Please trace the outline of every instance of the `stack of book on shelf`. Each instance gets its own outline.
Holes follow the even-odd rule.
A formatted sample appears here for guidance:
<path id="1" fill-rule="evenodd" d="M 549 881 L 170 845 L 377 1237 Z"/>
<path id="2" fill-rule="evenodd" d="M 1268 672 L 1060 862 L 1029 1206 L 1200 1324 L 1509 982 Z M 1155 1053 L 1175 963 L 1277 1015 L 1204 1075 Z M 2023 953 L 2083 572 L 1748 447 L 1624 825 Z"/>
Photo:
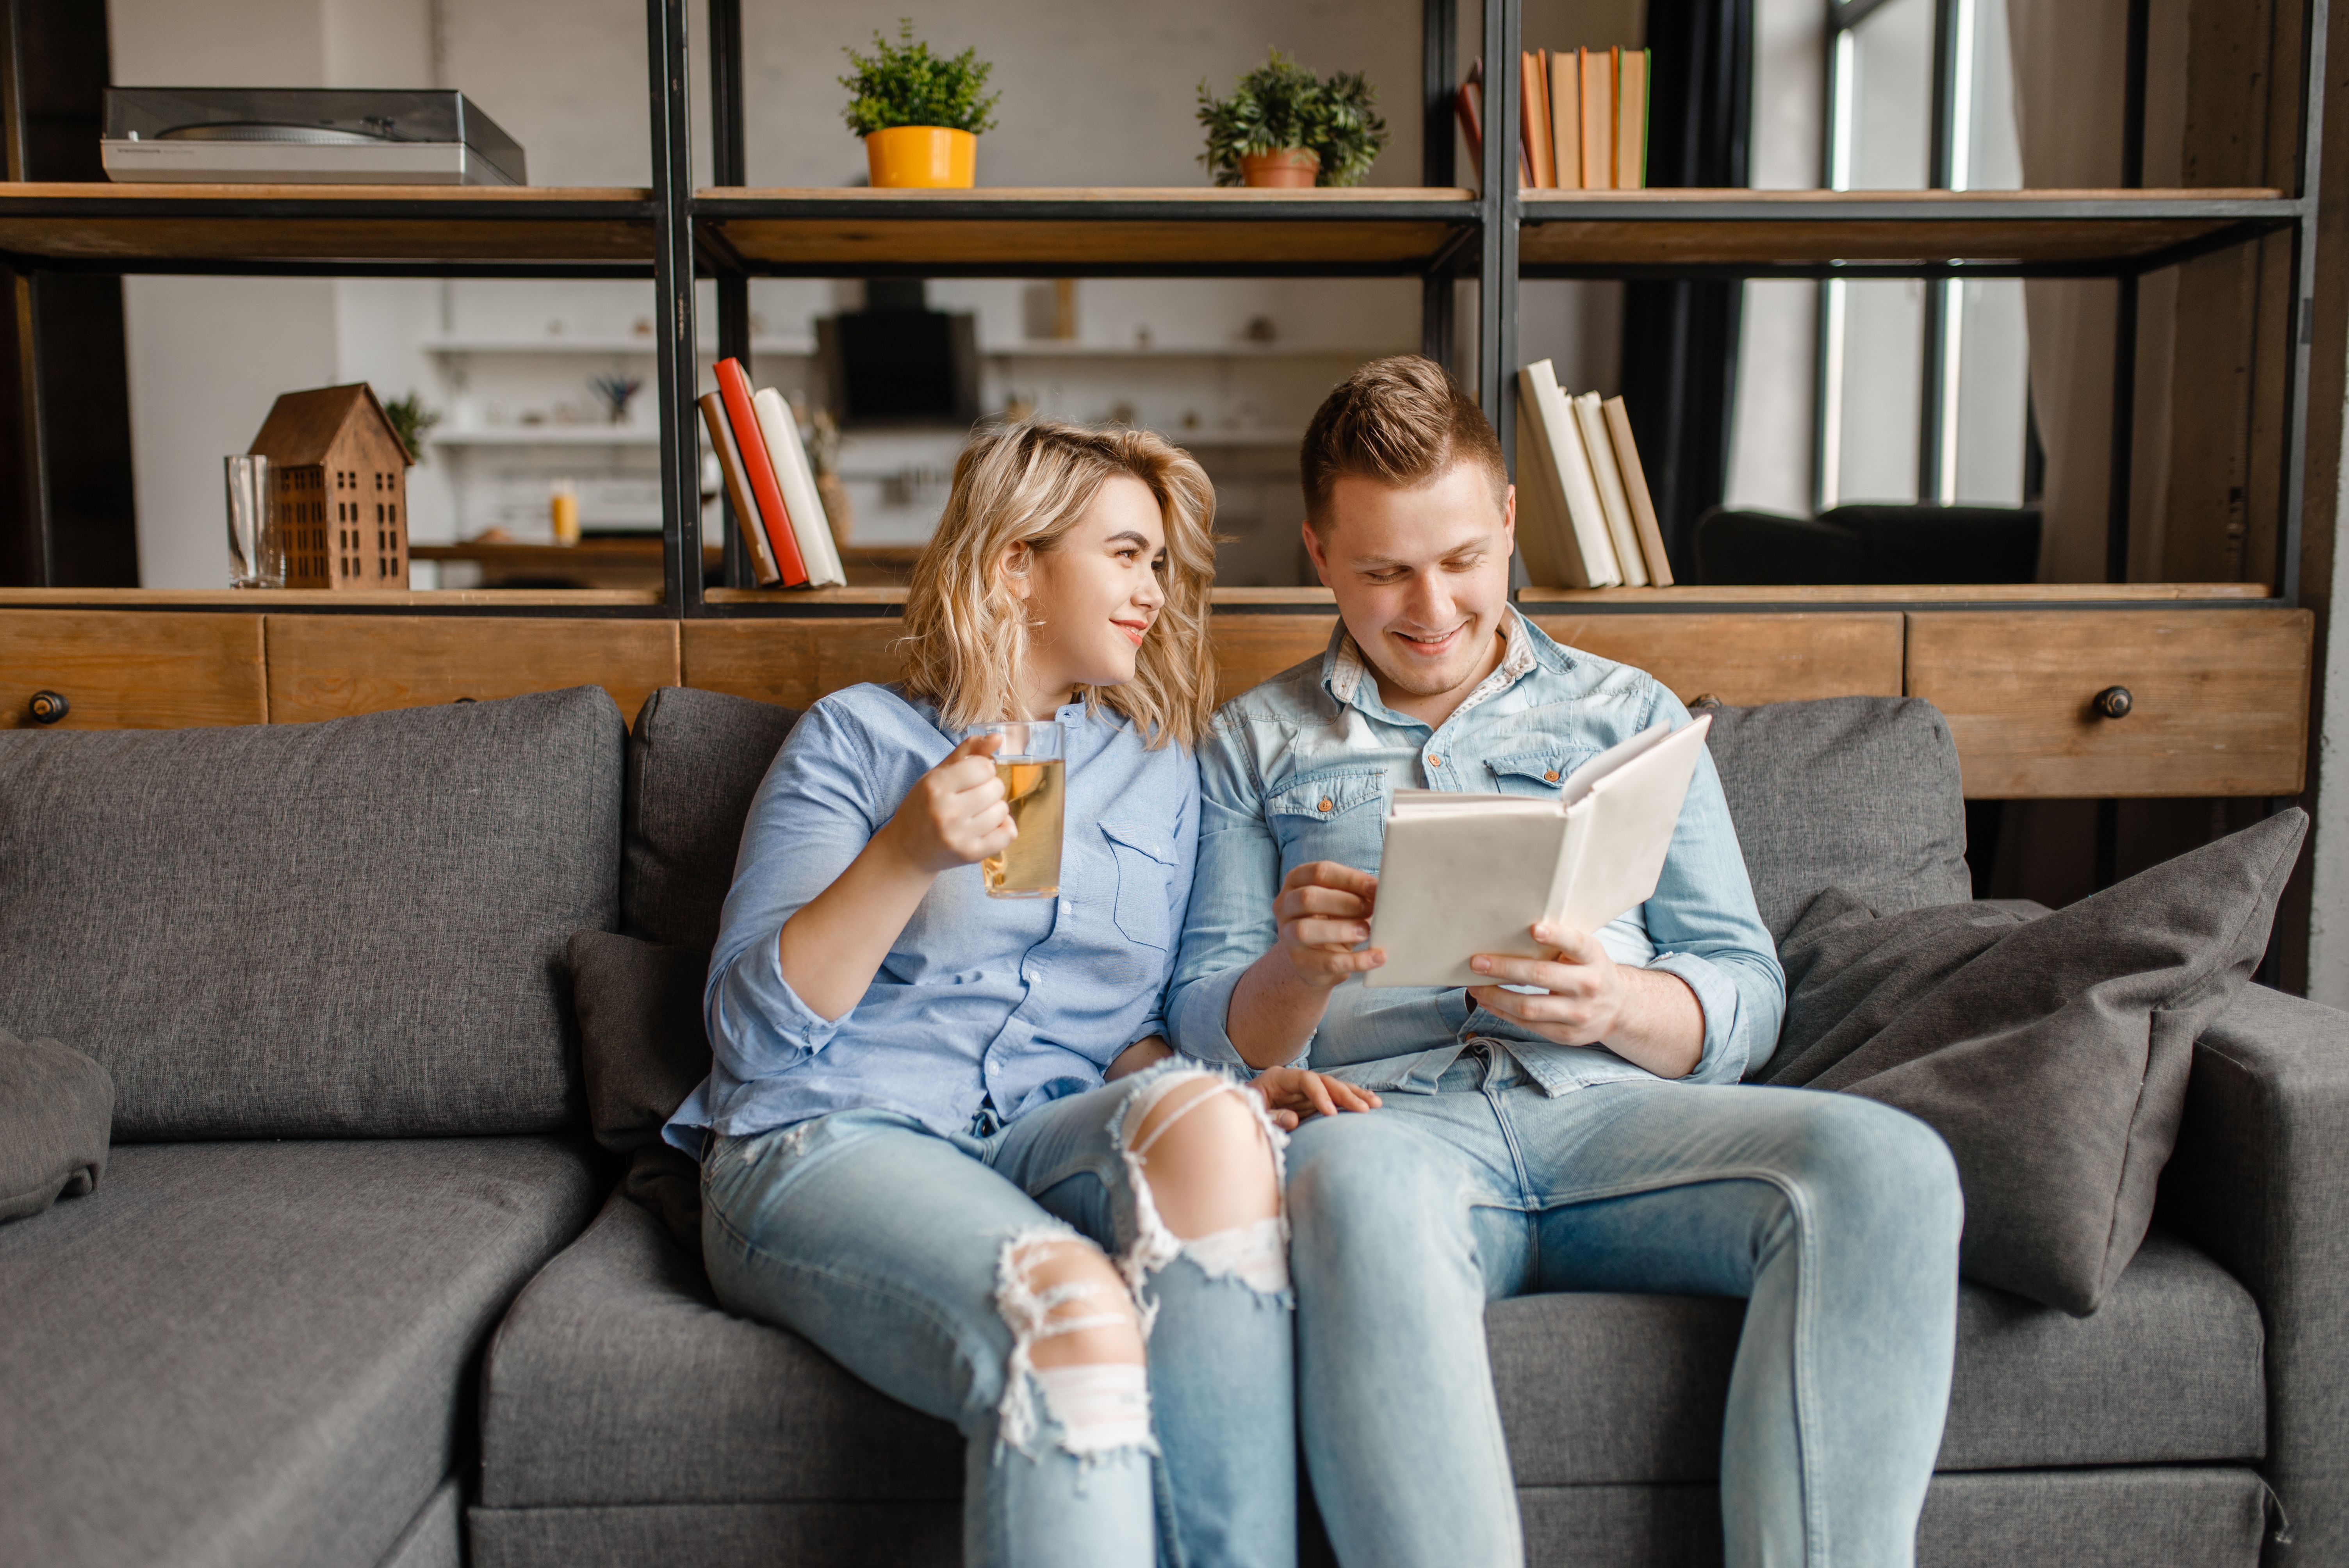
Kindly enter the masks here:
<path id="1" fill-rule="evenodd" d="M 727 356 L 714 366 L 718 389 L 698 400 L 760 586 L 821 587 L 845 584 L 844 573 L 796 420 L 780 394 L 771 387 L 753 391 L 740 360 Z"/>
<path id="2" fill-rule="evenodd" d="M 1526 51 L 1520 60 L 1518 176 L 1520 188 L 1577 190 L 1645 189 L 1650 113 L 1650 51 L 1610 47 Z M 1473 65 L 1454 104 L 1473 160 L 1481 161 L 1484 111 L 1482 61 Z"/>
<path id="3" fill-rule="evenodd" d="M 1603 399 L 1595 392 L 1569 396 L 1558 384 L 1552 362 L 1545 358 L 1518 371 L 1516 540 L 1534 586 L 1580 588 L 1671 586 L 1674 582 L 1622 397 Z"/>

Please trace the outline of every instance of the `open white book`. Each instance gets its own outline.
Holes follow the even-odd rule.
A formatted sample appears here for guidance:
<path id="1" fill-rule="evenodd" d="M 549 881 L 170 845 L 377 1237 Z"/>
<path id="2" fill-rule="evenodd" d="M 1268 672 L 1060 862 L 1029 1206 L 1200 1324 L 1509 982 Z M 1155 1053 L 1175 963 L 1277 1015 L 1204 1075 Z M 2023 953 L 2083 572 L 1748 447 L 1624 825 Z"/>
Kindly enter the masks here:
<path id="1" fill-rule="evenodd" d="M 1476 954 L 1541 956 L 1529 928 L 1538 920 L 1595 932 L 1652 897 L 1710 723 L 1709 714 L 1676 731 L 1661 722 L 1588 761 L 1564 780 L 1556 797 L 1395 790 L 1387 818 L 1370 944 L 1386 951 L 1386 964 L 1364 976 L 1368 986 L 1461 986 L 1494 983 L 1469 967 Z"/>

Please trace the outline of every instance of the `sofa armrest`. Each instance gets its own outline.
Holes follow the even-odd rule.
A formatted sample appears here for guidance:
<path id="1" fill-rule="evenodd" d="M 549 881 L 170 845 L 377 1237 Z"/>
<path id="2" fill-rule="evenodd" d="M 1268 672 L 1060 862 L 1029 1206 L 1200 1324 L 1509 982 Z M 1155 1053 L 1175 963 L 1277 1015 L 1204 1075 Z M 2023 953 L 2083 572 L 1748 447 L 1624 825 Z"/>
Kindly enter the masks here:
<path id="1" fill-rule="evenodd" d="M 2216 1258 L 2247 1286 L 2260 1304 L 2265 1323 L 2269 1439 L 2265 1470 L 2291 1519 L 2290 1544 L 2268 1543 L 2269 1564 L 2349 1563 L 2349 1014 L 2252 985 L 2198 1042 L 2177 1149 L 2164 1173 L 2157 1217 Z"/>

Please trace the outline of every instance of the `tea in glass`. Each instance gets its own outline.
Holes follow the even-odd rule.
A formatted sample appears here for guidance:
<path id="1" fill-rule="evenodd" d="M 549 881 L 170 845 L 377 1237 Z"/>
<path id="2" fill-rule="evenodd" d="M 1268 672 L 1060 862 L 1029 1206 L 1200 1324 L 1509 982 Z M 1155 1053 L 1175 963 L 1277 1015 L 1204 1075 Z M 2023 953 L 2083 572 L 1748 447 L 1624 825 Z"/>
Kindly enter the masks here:
<path id="1" fill-rule="evenodd" d="M 1041 898 L 1057 896 L 1063 827 L 1065 777 L 1061 727 L 1056 721 L 990 723 L 974 727 L 972 734 L 1002 734 L 1005 742 L 993 759 L 1018 835 L 1003 852 L 980 861 L 987 895 L 1000 898 Z"/>

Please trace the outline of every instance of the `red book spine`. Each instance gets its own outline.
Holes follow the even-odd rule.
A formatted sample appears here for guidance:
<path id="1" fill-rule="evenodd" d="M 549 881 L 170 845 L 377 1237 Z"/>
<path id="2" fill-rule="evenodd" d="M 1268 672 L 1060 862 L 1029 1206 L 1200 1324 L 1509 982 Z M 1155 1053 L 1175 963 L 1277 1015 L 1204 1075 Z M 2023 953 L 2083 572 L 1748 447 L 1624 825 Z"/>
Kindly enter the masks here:
<path id="1" fill-rule="evenodd" d="M 729 356 L 716 362 L 715 376 L 743 466 L 768 535 L 783 587 L 800 586 L 809 582 L 809 574 L 799 549 L 772 462 L 752 407 L 750 386 L 739 360 Z"/>

